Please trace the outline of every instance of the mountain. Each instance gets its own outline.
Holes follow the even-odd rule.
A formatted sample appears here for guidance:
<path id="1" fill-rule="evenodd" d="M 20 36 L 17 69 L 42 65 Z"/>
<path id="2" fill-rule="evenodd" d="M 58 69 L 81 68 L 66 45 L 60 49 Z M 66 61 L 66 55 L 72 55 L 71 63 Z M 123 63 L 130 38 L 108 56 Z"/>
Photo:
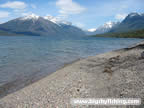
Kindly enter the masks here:
<path id="1" fill-rule="evenodd" d="M 105 33 L 109 31 L 113 28 L 117 26 L 119 23 L 120 22 L 110 22 L 112 21 L 105 23 L 104 25 L 99 27 L 99 28 L 96 29 L 95 34 L 100 34 Z"/>
<path id="2" fill-rule="evenodd" d="M 106 23 L 103 25 L 94 30 L 95 29 L 90 29 L 87 31 L 86 32 L 87 35 L 94 35 L 98 34 L 111 33 L 115 33 L 128 32 L 138 30 L 144 29 L 144 14 L 135 13 L 131 13 L 121 22 L 110 22 Z"/>
<path id="3" fill-rule="evenodd" d="M 51 16 L 47 16 L 43 18 L 47 20 L 48 20 L 54 23 L 60 27 L 61 28 L 62 28 L 65 34 L 70 34 L 72 36 L 79 35 L 77 36 L 82 36 L 86 35 L 84 31 L 77 27 L 72 25 L 72 23 L 67 21 L 62 20 L 59 18 L 58 18 Z"/>
<path id="4" fill-rule="evenodd" d="M 131 13 L 116 27 L 111 29 L 110 31 L 111 33 L 116 32 L 126 32 L 134 30 L 144 29 L 144 14 L 132 13 Z"/>
<path id="5" fill-rule="evenodd" d="M 88 29 L 88 32 L 94 32 L 98 29 L 95 28 L 91 28 L 93 29 Z"/>
<path id="6" fill-rule="evenodd" d="M 55 17 L 48 15 L 50 16 L 45 16 L 44 19 L 48 20 L 60 26 L 61 25 L 63 24 L 68 25 L 72 25 L 72 23 L 67 21 L 65 21 L 59 18 Z"/>
<path id="7" fill-rule="evenodd" d="M 114 26 L 107 32 L 99 34 L 94 34 L 93 37 L 114 37 L 129 38 L 144 38 L 144 14 L 135 13 L 131 13 L 129 14 L 128 14 L 126 18 L 120 23 L 115 26 Z"/>
<path id="8" fill-rule="evenodd" d="M 74 26 L 69 24 L 69 25 L 63 22 L 64 23 L 57 23 L 56 19 L 56 17 L 54 21 L 54 17 L 52 21 L 52 19 L 45 18 L 47 17 L 42 17 L 32 14 L 33 15 L 29 15 L 24 17 L 17 18 L 15 19 L 2 24 L 0 24 L 0 30 L 6 32 L 8 32 L 14 34 L 25 35 L 48 36 L 68 36 L 66 37 L 73 36 L 84 36 L 85 34 L 82 30 Z"/>
<path id="9" fill-rule="evenodd" d="M 108 22 L 101 26 L 96 29 L 89 29 L 87 33 L 89 35 L 102 34 L 108 32 L 113 28 L 119 25 L 119 22 L 110 22 L 112 21 Z"/>

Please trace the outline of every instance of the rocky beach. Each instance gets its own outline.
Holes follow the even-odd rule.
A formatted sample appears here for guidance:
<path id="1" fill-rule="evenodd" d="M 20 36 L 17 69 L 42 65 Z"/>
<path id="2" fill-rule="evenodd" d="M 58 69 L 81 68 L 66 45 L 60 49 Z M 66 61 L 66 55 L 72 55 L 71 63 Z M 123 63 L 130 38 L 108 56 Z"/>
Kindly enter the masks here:
<path id="1" fill-rule="evenodd" d="M 135 45 L 122 49 L 90 57 L 83 59 L 78 60 L 70 64 L 65 65 L 64 67 L 60 69 L 48 76 L 22 89 L 8 95 L 0 99 L 0 108 L 68 108 L 75 107 L 70 104 L 70 100 L 73 98 L 142 98 L 142 106 L 120 106 L 117 108 L 143 108 L 144 100 L 144 58 L 143 54 L 144 48 L 144 41 L 143 41 Z M 79 108 L 92 107 L 97 108 L 99 106 L 76 106 Z M 118 107 L 106 106 L 102 106 L 99 108 L 116 108 Z"/>

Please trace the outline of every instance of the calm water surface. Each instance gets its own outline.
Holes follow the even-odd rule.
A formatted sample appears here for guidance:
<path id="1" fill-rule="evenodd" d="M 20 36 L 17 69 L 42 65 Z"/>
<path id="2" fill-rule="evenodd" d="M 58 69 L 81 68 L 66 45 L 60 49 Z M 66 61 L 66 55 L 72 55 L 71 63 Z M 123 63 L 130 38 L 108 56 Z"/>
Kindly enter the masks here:
<path id="1" fill-rule="evenodd" d="M 15 81 L 19 81 L 23 82 L 29 79 L 38 79 L 43 77 L 54 71 L 59 68 L 64 64 L 83 57 L 93 56 L 97 54 L 106 52 L 126 47 L 130 45 L 138 42 L 142 40 L 140 39 L 134 39 L 114 38 L 94 38 L 89 37 L 74 39 L 63 39 L 51 37 L 41 36 L 24 36 L 20 37 L 16 36 L 0 36 L 0 85 L 2 85 L 9 82 Z"/>

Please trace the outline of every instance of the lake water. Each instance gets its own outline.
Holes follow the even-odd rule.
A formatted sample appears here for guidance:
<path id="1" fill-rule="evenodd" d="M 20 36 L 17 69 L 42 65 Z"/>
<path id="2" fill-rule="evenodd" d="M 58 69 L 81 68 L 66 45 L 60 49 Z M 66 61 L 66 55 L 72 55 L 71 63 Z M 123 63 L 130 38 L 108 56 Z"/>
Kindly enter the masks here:
<path id="1" fill-rule="evenodd" d="M 79 38 L 75 39 L 71 38 L 62 39 L 58 38 L 43 36 L 0 36 L 0 83 L 1 87 L 4 84 L 15 81 L 21 83 L 22 83 L 29 80 L 33 81 L 48 75 L 50 73 L 55 71 L 66 63 L 70 62 L 79 58 L 81 58 L 91 56 L 102 53 L 126 47 L 130 45 L 138 42 L 142 40 L 140 39 L 116 38 L 97 38 L 89 37 Z"/>

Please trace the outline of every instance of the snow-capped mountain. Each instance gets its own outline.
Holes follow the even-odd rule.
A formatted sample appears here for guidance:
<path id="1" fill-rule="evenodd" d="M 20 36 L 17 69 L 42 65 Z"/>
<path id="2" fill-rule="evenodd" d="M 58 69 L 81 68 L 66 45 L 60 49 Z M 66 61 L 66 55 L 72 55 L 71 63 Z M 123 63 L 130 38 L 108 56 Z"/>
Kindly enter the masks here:
<path id="1" fill-rule="evenodd" d="M 23 17 L 17 18 L 15 19 L 2 24 L 0 24 L 0 30 L 1 30 L 16 34 L 29 35 L 35 35 L 52 36 L 68 36 L 66 37 L 75 36 L 84 36 L 85 34 L 81 29 L 74 26 L 65 22 L 58 21 L 56 18 L 52 17 L 50 19 L 50 17 L 46 19 L 46 17 L 41 17 L 34 14 L 30 14 L 32 15 L 28 15 Z"/>
<path id="2" fill-rule="evenodd" d="M 67 21 L 65 21 L 60 18 L 48 15 L 49 16 L 42 17 L 40 18 L 44 18 L 44 19 L 52 22 L 58 25 L 64 24 L 68 25 L 72 25 L 72 23 Z M 40 16 L 33 14 L 32 14 L 19 18 L 19 20 L 31 20 L 35 21 L 39 19 L 40 17 Z"/>
<path id="3" fill-rule="evenodd" d="M 119 22 L 114 22 L 108 21 L 110 22 L 107 22 L 103 25 L 95 29 L 89 29 L 87 33 L 88 35 L 92 35 L 105 33 L 111 30 L 111 29 L 119 24 Z"/>
<path id="4" fill-rule="evenodd" d="M 32 14 L 21 18 L 19 19 L 21 20 L 31 20 L 29 19 L 37 20 L 41 17 L 34 14 Z"/>
<path id="5" fill-rule="evenodd" d="M 55 17 L 48 15 L 49 16 L 45 16 L 44 19 L 48 20 L 54 23 L 59 25 L 60 27 L 61 24 L 72 25 L 72 23 L 67 21 L 62 20 L 61 18 Z"/>
<path id="6" fill-rule="evenodd" d="M 97 29 L 96 31 L 98 35 L 99 34 L 107 32 L 112 28 L 118 24 L 118 22 L 110 22 L 112 21 L 108 22 L 98 28 Z"/>
<path id="7" fill-rule="evenodd" d="M 88 32 L 95 32 L 96 30 L 96 28 L 91 28 L 93 29 L 88 29 Z"/>
<path id="8" fill-rule="evenodd" d="M 144 14 L 135 13 L 132 13 L 128 14 L 126 18 L 116 27 L 111 29 L 110 32 L 124 32 L 136 30 L 140 29 L 144 29 Z"/>
<path id="9" fill-rule="evenodd" d="M 45 16 L 44 19 L 48 20 L 56 24 L 58 24 L 61 20 L 60 19 L 49 15 L 50 16 Z"/>
<path id="10" fill-rule="evenodd" d="M 131 13 L 126 17 L 132 17 L 139 16 L 139 14 L 137 13 Z"/>
<path id="11" fill-rule="evenodd" d="M 87 31 L 86 32 L 87 35 L 92 35 L 101 34 L 109 32 L 109 33 L 120 32 L 125 32 L 137 30 L 142 29 L 144 29 L 144 13 L 141 14 L 137 13 L 131 13 L 129 14 L 128 14 L 126 18 L 121 22 L 108 22 L 101 26 L 96 29 L 90 29 Z"/>

